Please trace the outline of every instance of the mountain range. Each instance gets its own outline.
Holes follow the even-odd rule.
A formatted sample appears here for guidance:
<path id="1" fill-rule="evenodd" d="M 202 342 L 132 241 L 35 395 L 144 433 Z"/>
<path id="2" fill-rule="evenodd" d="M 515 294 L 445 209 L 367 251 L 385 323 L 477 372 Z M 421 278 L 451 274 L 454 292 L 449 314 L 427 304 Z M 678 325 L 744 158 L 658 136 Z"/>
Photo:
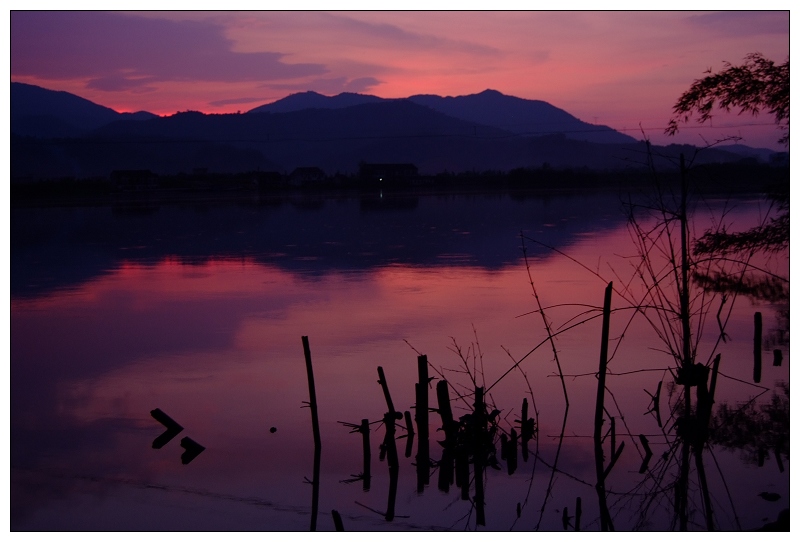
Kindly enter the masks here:
<path id="1" fill-rule="evenodd" d="M 313 92 L 301 92 L 238 114 L 210 114 L 188 111 L 162 117 L 147 112 L 121 113 L 71 94 L 12 81 L 11 86 L 11 178 L 82 177 L 106 177 L 115 169 L 148 169 L 158 174 L 189 172 L 201 168 L 211 172 L 230 173 L 258 170 L 288 172 L 300 166 L 318 166 L 328 174 L 356 172 L 360 162 L 414 163 L 422 174 L 465 171 L 508 170 L 520 167 L 536 167 L 614 169 L 642 166 L 645 143 L 605 126 L 589 124 L 546 102 L 508 96 L 494 90 L 458 97 L 416 95 L 403 99 L 385 99 L 369 95 L 345 93 L 330 97 Z M 729 162 L 748 156 L 766 159 L 772 151 L 741 146 L 733 152 L 712 149 L 702 154 L 705 161 Z M 692 150 L 690 146 L 672 145 L 658 150 L 673 155 Z"/>

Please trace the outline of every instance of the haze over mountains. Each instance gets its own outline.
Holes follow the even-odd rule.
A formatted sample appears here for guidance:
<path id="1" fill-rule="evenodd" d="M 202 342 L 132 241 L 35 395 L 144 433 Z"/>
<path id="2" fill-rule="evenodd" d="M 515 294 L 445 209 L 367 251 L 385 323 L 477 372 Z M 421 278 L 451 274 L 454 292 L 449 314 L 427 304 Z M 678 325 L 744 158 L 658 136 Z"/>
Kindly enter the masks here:
<path id="1" fill-rule="evenodd" d="M 312 92 L 295 94 L 240 114 L 210 115 L 188 111 L 161 118 L 148 112 L 120 113 L 71 94 L 20 83 L 11 83 L 11 178 L 76 177 L 104 177 L 119 169 L 148 169 L 158 174 L 173 174 L 202 168 L 211 172 L 232 173 L 255 170 L 288 172 L 300 166 L 318 166 L 328 174 L 356 172 L 360 162 L 414 163 L 422 174 L 468 171 L 507 170 L 520 167 L 583 167 L 606 170 L 641 166 L 644 143 L 608 127 L 589 124 L 545 102 L 507 96 L 492 90 L 461 97 L 417 95 L 404 99 L 384 99 L 374 96 L 346 93 L 328 97 Z M 770 150 L 739 148 L 740 154 L 712 149 L 703 153 L 704 161 L 734 161 L 747 154 L 768 160 Z M 671 156 L 694 148 L 686 146 L 669 146 Z"/>

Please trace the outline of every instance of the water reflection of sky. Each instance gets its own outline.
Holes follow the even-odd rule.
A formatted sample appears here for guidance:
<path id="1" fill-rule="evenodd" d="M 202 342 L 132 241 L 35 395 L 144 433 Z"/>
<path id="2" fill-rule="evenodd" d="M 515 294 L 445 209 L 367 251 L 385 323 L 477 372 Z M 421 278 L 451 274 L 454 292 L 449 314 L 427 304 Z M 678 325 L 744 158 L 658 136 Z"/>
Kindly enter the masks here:
<path id="1" fill-rule="evenodd" d="M 186 529 L 307 530 L 311 490 L 302 477 L 310 477 L 313 452 L 309 411 L 300 407 L 309 398 L 300 336 L 310 336 L 323 438 L 321 512 L 338 509 L 352 530 L 464 527 L 469 504 L 458 500 L 458 490 L 442 495 L 434 482 L 417 497 L 411 457 L 402 461 L 397 510 L 398 518 L 391 525 L 365 507 L 385 510 L 388 480 L 385 463 L 378 462 L 377 446 L 384 430 L 373 425 L 373 488 L 365 494 L 358 483 L 341 484 L 361 469 L 361 442 L 338 422 L 377 421 L 385 410 L 375 367 L 383 366 L 398 410 L 412 409 L 418 349 L 455 384 L 468 385 L 452 341 L 463 347 L 473 371 L 481 371 L 489 385 L 545 337 L 539 316 L 528 314 L 535 307 L 524 262 L 510 255 L 508 265 L 413 264 L 387 261 L 358 270 L 347 266 L 310 273 L 248 253 L 233 258 L 230 251 L 218 258 L 170 256 L 126 259 L 65 290 L 13 297 L 11 333 L 12 529 Z M 583 494 L 587 530 L 596 516 L 593 489 L 580 481 L 594 482 L 590 434 L 596 389 L 594 377 L 569 377 L 570 418 L 559 467 L 564 470 L 541 528 L 560 530 L 561 515 L 554 512 Z M 661 370 L 613 377 L 609 386 L 633 433 L 659 433 L 647 411 L 649 396 L 671 360 L 652 348 L 653 337 L 638 323 L 629 330 L 609 370 L 619 373 L 645 368 Z M 521 464 L 515 477 L 492 471 L 487 485 L 487 528 L 505 531 L 514 523 L 516 503 L 531 498 L 515 529 L 535 527 L 550 472 L 540 463 L 528 494 L 531 463 Z M 602 304 L 603 283 L 564 259 L 531 250 L 531 270 L 542 304 Z M 540 348 L 521 365 L 533 389 L 540 422 L 540 453 L 551 462 L 565 405 L 550 348 Z M 748 526 L 758 526 L 762 517 L 775 517 L 778 508 L 755 497 L 760 490 L 788 493 L 788 479 L 772 465 L 759 469 L 743 466 L 721 452 L 720 461 L 739 474 L 727 478 Z M 748 381 L 752 372 L 752 311 L 761 309 L 770 323 L 769 307 L 752 307 L 745 301 L 730 327 L 732 341 L 722 346 L 724 374 Z M 625 250 L 628 235 L 623 227 L 601 230 L 583 224 L 568 247 L 571 257 L 603 267 Z M 557 338 L 560 359 L 566 374 L 584 374 L 596 371 L 600 322 L 596 320 Z M 149 446 L 162 429 L 148 414 L 156 406 L 175 418 L 206 450 L 192 465 L 180 465 L 177 439 L 158 451 Z M 528 390 L 521 373 L 514 372 L 491 390 L 491 398 L 512 423 Z M 610 484 L 613 489 L 630 488 L 641 459 L 629 444 Z M 720 397 L 744 399 L 754 394 L 752 387 L 729 379 L 720 380 Z M 765 363 L 763 384 L 788 378 L 788 351 L 782 368 Z M 556 328 L 582 309 L 564 307 L 547 310 Z M 626 320 L 613 318 L 611 338 L 618 337 Z M 328 516 L 319 522 L 324 530 L 334 527 Z M 663 528 L 666 512 L 650 528 Z M 438 427 L 438 416 L 432 413 L 431 427 Z M 466 412 L 454 402 L 456 415 Z"/>

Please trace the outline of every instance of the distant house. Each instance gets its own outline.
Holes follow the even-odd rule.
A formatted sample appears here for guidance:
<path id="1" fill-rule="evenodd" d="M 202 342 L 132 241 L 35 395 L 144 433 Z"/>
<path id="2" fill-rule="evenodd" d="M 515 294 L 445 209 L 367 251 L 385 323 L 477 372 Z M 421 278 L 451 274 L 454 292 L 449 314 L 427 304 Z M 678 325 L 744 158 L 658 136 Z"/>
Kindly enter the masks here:
<path id="1" fill-rule="evenodd" d="M 140 191 L 152 189 L 158 187 L 158 176 L 149 170 L 113 170 L 110 175 L 110 180 L 115 190 L 122 191 Z"/>
<path id="2" fill-rule="evenodd" d="M 361 162 L 359 169 L 359 176 L 362 180 L 384 182 L 411 181 L 418 177 L 418 169 L 414 164 L 408 163 L 369 163 Z"/>
<path id="3" fill-rule="evenodd" d="M 289 183 L 293 186 L 298 186 L 310 183 L 322 182 L 325 178 L 325 172 L 318 167 L 296 167 L 289 176 Z"/>

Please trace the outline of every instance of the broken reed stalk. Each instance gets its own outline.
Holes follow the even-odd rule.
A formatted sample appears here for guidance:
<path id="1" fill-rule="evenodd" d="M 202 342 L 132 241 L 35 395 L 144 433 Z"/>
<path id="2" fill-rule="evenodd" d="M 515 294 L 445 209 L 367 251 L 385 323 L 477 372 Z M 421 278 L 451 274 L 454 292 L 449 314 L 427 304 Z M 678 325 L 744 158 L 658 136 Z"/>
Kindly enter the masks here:
<path id="1" fill-rule="evenodd" d="M 610 322 L 610 310 L 612 287 L 611 281 L 606 287 L 604 300 L 603 313 L 600 357 L 594 427 L 594 446 L 596 475 L 597 479 L 596 489 L 598 497 L 600 510 L 601 530 L 605 531 L 614 530 L 607 504 L 605 486 L 605 471 L 603 463 L 602 434 L 605 386 L 608 350 L 608 342 Z"/>
<path id="2" fill-rule="evenodd" d="M 312 509 L 310 531 L 316 531 L 316 527 L 318 511 L 320 475 L 321 451 L 321 440 L 314 380 L 312 363 L 308 338 L 307 336 L 302 336 L 302 341 L 307 371 L 309 391 L 309 408 L 311 409 L 313 434 L 315 447 L 314 458 L 314 471 L 312 485 Z"/>
<path id="3" fill-rule="evenodd" d="M 755 383 L 760 383 L 761 379 L 762 359 L 762 316 L 761 312 L 755 312 L 754 319 L 754 325 L 755 329 L 754 338 L 754 356 L 753 379 Z"/>
<path id="4" fill-rule="evenodd" d="M 576 497 L 575 524 L 575 531 L 581 531 L 580 524 L 581 517 L 582 511 L 582 506 L 581 497 Z"/>

